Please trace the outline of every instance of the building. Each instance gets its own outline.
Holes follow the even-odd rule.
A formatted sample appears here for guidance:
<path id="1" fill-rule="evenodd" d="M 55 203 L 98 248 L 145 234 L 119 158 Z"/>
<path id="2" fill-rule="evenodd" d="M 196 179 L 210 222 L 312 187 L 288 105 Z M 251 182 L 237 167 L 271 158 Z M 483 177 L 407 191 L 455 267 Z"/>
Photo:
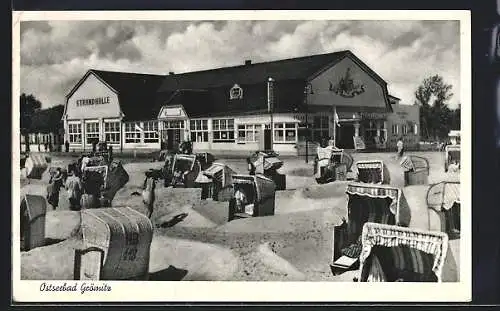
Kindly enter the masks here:
<path id="1" fill-rule="evenodd" d="M 60 149 L 64 143 L 64 131 L 63 124 L 61 120 L 64 108 L 63 104 L 46 109 L 41 109 L 37 110 L 31 115 L 29 128 L 23 129 L 20 138 L 20 150 L 24 152 L 27 150 L 26 138 L 28 139 L 29 149 L 30 151 L 39 152 L 45 152 L 62 150 Z"/>
<path id="2" fill-rule="evenodd" d="M 326 137 L 336 137 L 337 147 L 352 149 L 365 145 L 367 149 L 386 148 L 388 118 L 393 112 L 393 98 L 387 93 L 387 82 L 349 51 L 338 52 L 255 64 L 248 59 L 242 65 L 195 72 L 159 76 L 89 70 L 68 95 L 64 117 L 66 134 L 72 149 L 89 149 L 93 139 L 105 140 L 112 143 L 120 150 L 124 151 L 175 148 L 181 140 L 192 140 L 195 152 L 210 152 L 216 154 L 246 154 L 264 147 L 265 129 L 272 130 L 272 148 L 282 154 L 302 154 L 307 141 L 317 142 Z"/>
<path id="3" fill-rule="evenodd" d="M 123 151 L 130 150 L 149 151 L 159 149 L 160 145 L 156 116 L 159 108 L 154 107 L 155 93 L 164 77 L 160 75 L 152 75 L 103 71 L 95 70 L 89 70 L 67 95 L 63 117 L 65 133 L 65 139 L 70 143 L 70 150 L 78 151 L 91 150 L 93 141 L 106 141 L 114 150 Z"/>
<path id="4" fill-rule="evenodd" d="M 400 104 L 400 99 L 394 97 L 392 103 L 393 113 L 388 115 L 387 122 L 389 132 L 387 142 L 387 148 L 391 150 L 396 150 L 396 144 L 399 138 L 403 138 L 405 148 L 411 150 L 416 150 L 419 148 L 420 138 L 420 111 L 418 105 L 408 105 Z"/>

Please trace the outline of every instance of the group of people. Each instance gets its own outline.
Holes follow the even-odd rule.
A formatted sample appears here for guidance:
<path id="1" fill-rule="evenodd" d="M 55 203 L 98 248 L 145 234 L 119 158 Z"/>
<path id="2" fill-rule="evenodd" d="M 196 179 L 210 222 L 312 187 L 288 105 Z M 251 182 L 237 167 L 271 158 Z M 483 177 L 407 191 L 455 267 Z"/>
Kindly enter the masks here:
<path id="1" fill-rule="evenodd" d="M 52 173 L 49 181 L 49 185 L 47 189 L 47 200 L 50 205 L 52 205 L 53 209 L 56 210 L 59 204 L 59 198 L 61 189 L 64 188 L 67 192 L 71 210 L 80 210 L 80 202 L 81 196 L 84 192 L 84 188 L 81 174 L 80 174 L 76 164 L 70 164 L 68 167 L 67 173 L 60 168 L 56 168 L 56 170 Z"/>
<path id="2" fill-rule="evenodd" d="M 60 192 L 62 188 L 66 189 L 69 202 L 69 208 L 72 210 L 81 210 L 81 198 L 83 194 L 90 194 L 100 198 L 101 187 L 103 184 L 103 179 L 100 173 L 85 170 L 90 161 L 90 157 L 81 155 L 75 163 L 69 164 L 67 170 L 64 170 L 58 167 L 51 174 L 49 181 L 49 185 L 47 189 L 47 200 L 54 210 L 58 208 Z"/>

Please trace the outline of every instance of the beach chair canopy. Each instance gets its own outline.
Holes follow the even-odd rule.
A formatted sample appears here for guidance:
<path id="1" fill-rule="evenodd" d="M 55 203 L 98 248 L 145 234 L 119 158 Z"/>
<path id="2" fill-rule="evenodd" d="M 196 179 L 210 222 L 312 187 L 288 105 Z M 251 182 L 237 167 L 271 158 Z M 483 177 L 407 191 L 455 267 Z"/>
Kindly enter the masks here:
<path id="1" fill-rule="evenodd" d="M 196 155 L 176 154 L 174 158 L 173 165 L 173 171 L 192 171 L 194 168 L 196 161 Z"/>
<path id="2" fill-rule="evenodd" d="M 283 166 L 283 161 L 279 160 L 277 156 L 277 154 L 271 153 L 261 152 L 259 152 L 254 154 L 249 158 L 255 167 L 257 173 L 261 173 L 261 174 L 269 170 L 277 170 Z"/>
<path id="3" fill-rule="evenodd" d="M 358 180 L 359 182 L 379 184 L 390 184 L 390 175 L 387 167 L 382 161 L 378 160 L 367 160 L 365 161 L 360 161 L 356 162 L 356 167 L 358 174 Z"/>
<path id="4" fill-rule="evenodd" d="M 383 224 L 371 223 L 369 222 L 364 225 L 361 239 L 362 245 L 362 249 L 360 257 L 360 281 L 365 282 L 391 282 L 395 281 L 412 282 L 441 282 L 442 271 L 448 248 L 448 236 L 441 232 L 424 231 L 396 226 Z"/>
<path id="5" fill-rule="evenodd" d="M 351 168 L 353 163 L 353 159 L 351 155 L 347 153 L 342 149 L 339 149 L 329 146 L 328 147 L 322 148 L 321 147 L 317 148 L 317 156 L 319 161 L 326 160 L 330 163 L 336 164 L 341 163 L 345 163 L 348 172 Z"/>
<path id="6" fill-rule="evenodd" d="M 445 147 L 445 150 L 446 158 L 452 160 L 460 161 L 460 153 L 461 155 L 460 149 L 460 145 L 449 145 Z"/>
<path id="7" fill-rule="evenodd" d="M 433 209 L 437 211 L 448 210 L 452 208 L 455 203 L 460 203 L 460 182 L 451 182 L 445 181 L 430 186 L 427 192 L 426 198 L 428 207 Z"/>
<path id="8" fill-rule="evenodd" d="M 196 153 L 196 158 L 200 163 L 202 167 L 202 169 L 206 169 L 212 165 L 215 159 L 213 155 L 209 153 L 203 152 L 205 153 Z"/>
<path id="9" fill-rule="evenodd" d="M 149 218 L 129 207 L 122 208 L 108 208 L 90 209 L 82 211 L 82 228 L 83 240 L 85 248 L 92 247 L 96 247 L 104 250 L 104 265 L 102 269 L 102 279 L 110 280 L 143 279 L 147 277 L 149 269 L 150 247 L 153 235 L 153 226 Z"/>
<path id="10" fill-rule="evenodd" d="M 233 185 L 235 192 L 239 189 L 243 190 L 247 197 L 249 202 L 261 202 L 268 198 L 272 197 L 275 193 L 275 183 L 270 179 L 262 175 L 232 175 Z"/>
<path id="11" fill-rule="evenodd" d="M 351 227 L 350 233 L 359 236 L 361 233 L 364 222 L 373 222 L 406 226 L 409 224 L 410 216 L 410 212 L 408 204 L 401 189 L 388 186 L 359 183 L 352 183 L 347 185 L 346 193 L 349 197 L 348 202 L 348 227 Z"/>
<path id="12" fill-rule="evenodd" d="M 203 175 L 207 176 L 208 177 L 212 180 L 218 183 L 223 187 L 226 187 L 232 184 L 233 182 L 232 176 L 236 174 L 236 172 L 226 165 L 218 162 L 212 164 L 209 168 L 204 171 L 203 170 Z"/>
<path id="13" fill-rule="evenodd" d="M 409 171 L 413 171 L 415 172 L 424 170 L 428 172 L 429 170 L 429 163 L 427 159 L 423 157 L 411 155 L 404 157 L 400 164 L 405 170 Z"/>

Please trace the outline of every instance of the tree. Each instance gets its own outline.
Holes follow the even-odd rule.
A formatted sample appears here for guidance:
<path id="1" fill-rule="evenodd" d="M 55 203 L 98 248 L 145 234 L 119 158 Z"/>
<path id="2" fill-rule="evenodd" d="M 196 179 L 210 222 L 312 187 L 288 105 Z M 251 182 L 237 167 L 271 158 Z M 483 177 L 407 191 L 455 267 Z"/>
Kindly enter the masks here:
<path id="1" fill-rule="evenodd" d="M 451 92 L 452 86 L 445 83 L 442 77 L 438 75 L 434 75 L 425 79 L 415 92 L 416 104 L 420 106 L 420 121 L 423 132 L 423 136 L 427 139 L 431 138 L 436 139 L 446 137 L 450 129 L 451 115 L 450 109 L 448 107 L 448 102 L 454 94 Z"/>
<path id="2" fill-rule="evenodd" d="M 32 95 L 27 95 L 23 92 L 20 96 L 20 125 L 21 133 L 24 137 L 26 146 L 26 151 L 29 152 L 29 135 L 31 124 L 33 114 L 41 108 L 41 102 Z"/>

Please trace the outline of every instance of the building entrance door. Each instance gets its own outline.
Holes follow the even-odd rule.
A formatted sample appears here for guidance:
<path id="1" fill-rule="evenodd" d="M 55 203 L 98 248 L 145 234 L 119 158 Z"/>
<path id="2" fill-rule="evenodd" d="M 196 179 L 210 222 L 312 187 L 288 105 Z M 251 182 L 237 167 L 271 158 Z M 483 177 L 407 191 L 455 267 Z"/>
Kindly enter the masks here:
<path id="1" fill-rule="evenodd" d="M 336 133 L 336 144 L 338 148 L 345 149 L 354 149 L 354 143 L 353 138 L 355 134 L 355 129 L 353 124 L 349 123 L 345 123 L 338 127 L 337 126 Z"/>
<path id="2" fill-rule="evenodd" d="M 166 131 L 165 129 L 166 135 L 166 149 L 169 150 L 177 150 L 181 141 L 181 130 L 179 129 L 167 129 Z"/>

